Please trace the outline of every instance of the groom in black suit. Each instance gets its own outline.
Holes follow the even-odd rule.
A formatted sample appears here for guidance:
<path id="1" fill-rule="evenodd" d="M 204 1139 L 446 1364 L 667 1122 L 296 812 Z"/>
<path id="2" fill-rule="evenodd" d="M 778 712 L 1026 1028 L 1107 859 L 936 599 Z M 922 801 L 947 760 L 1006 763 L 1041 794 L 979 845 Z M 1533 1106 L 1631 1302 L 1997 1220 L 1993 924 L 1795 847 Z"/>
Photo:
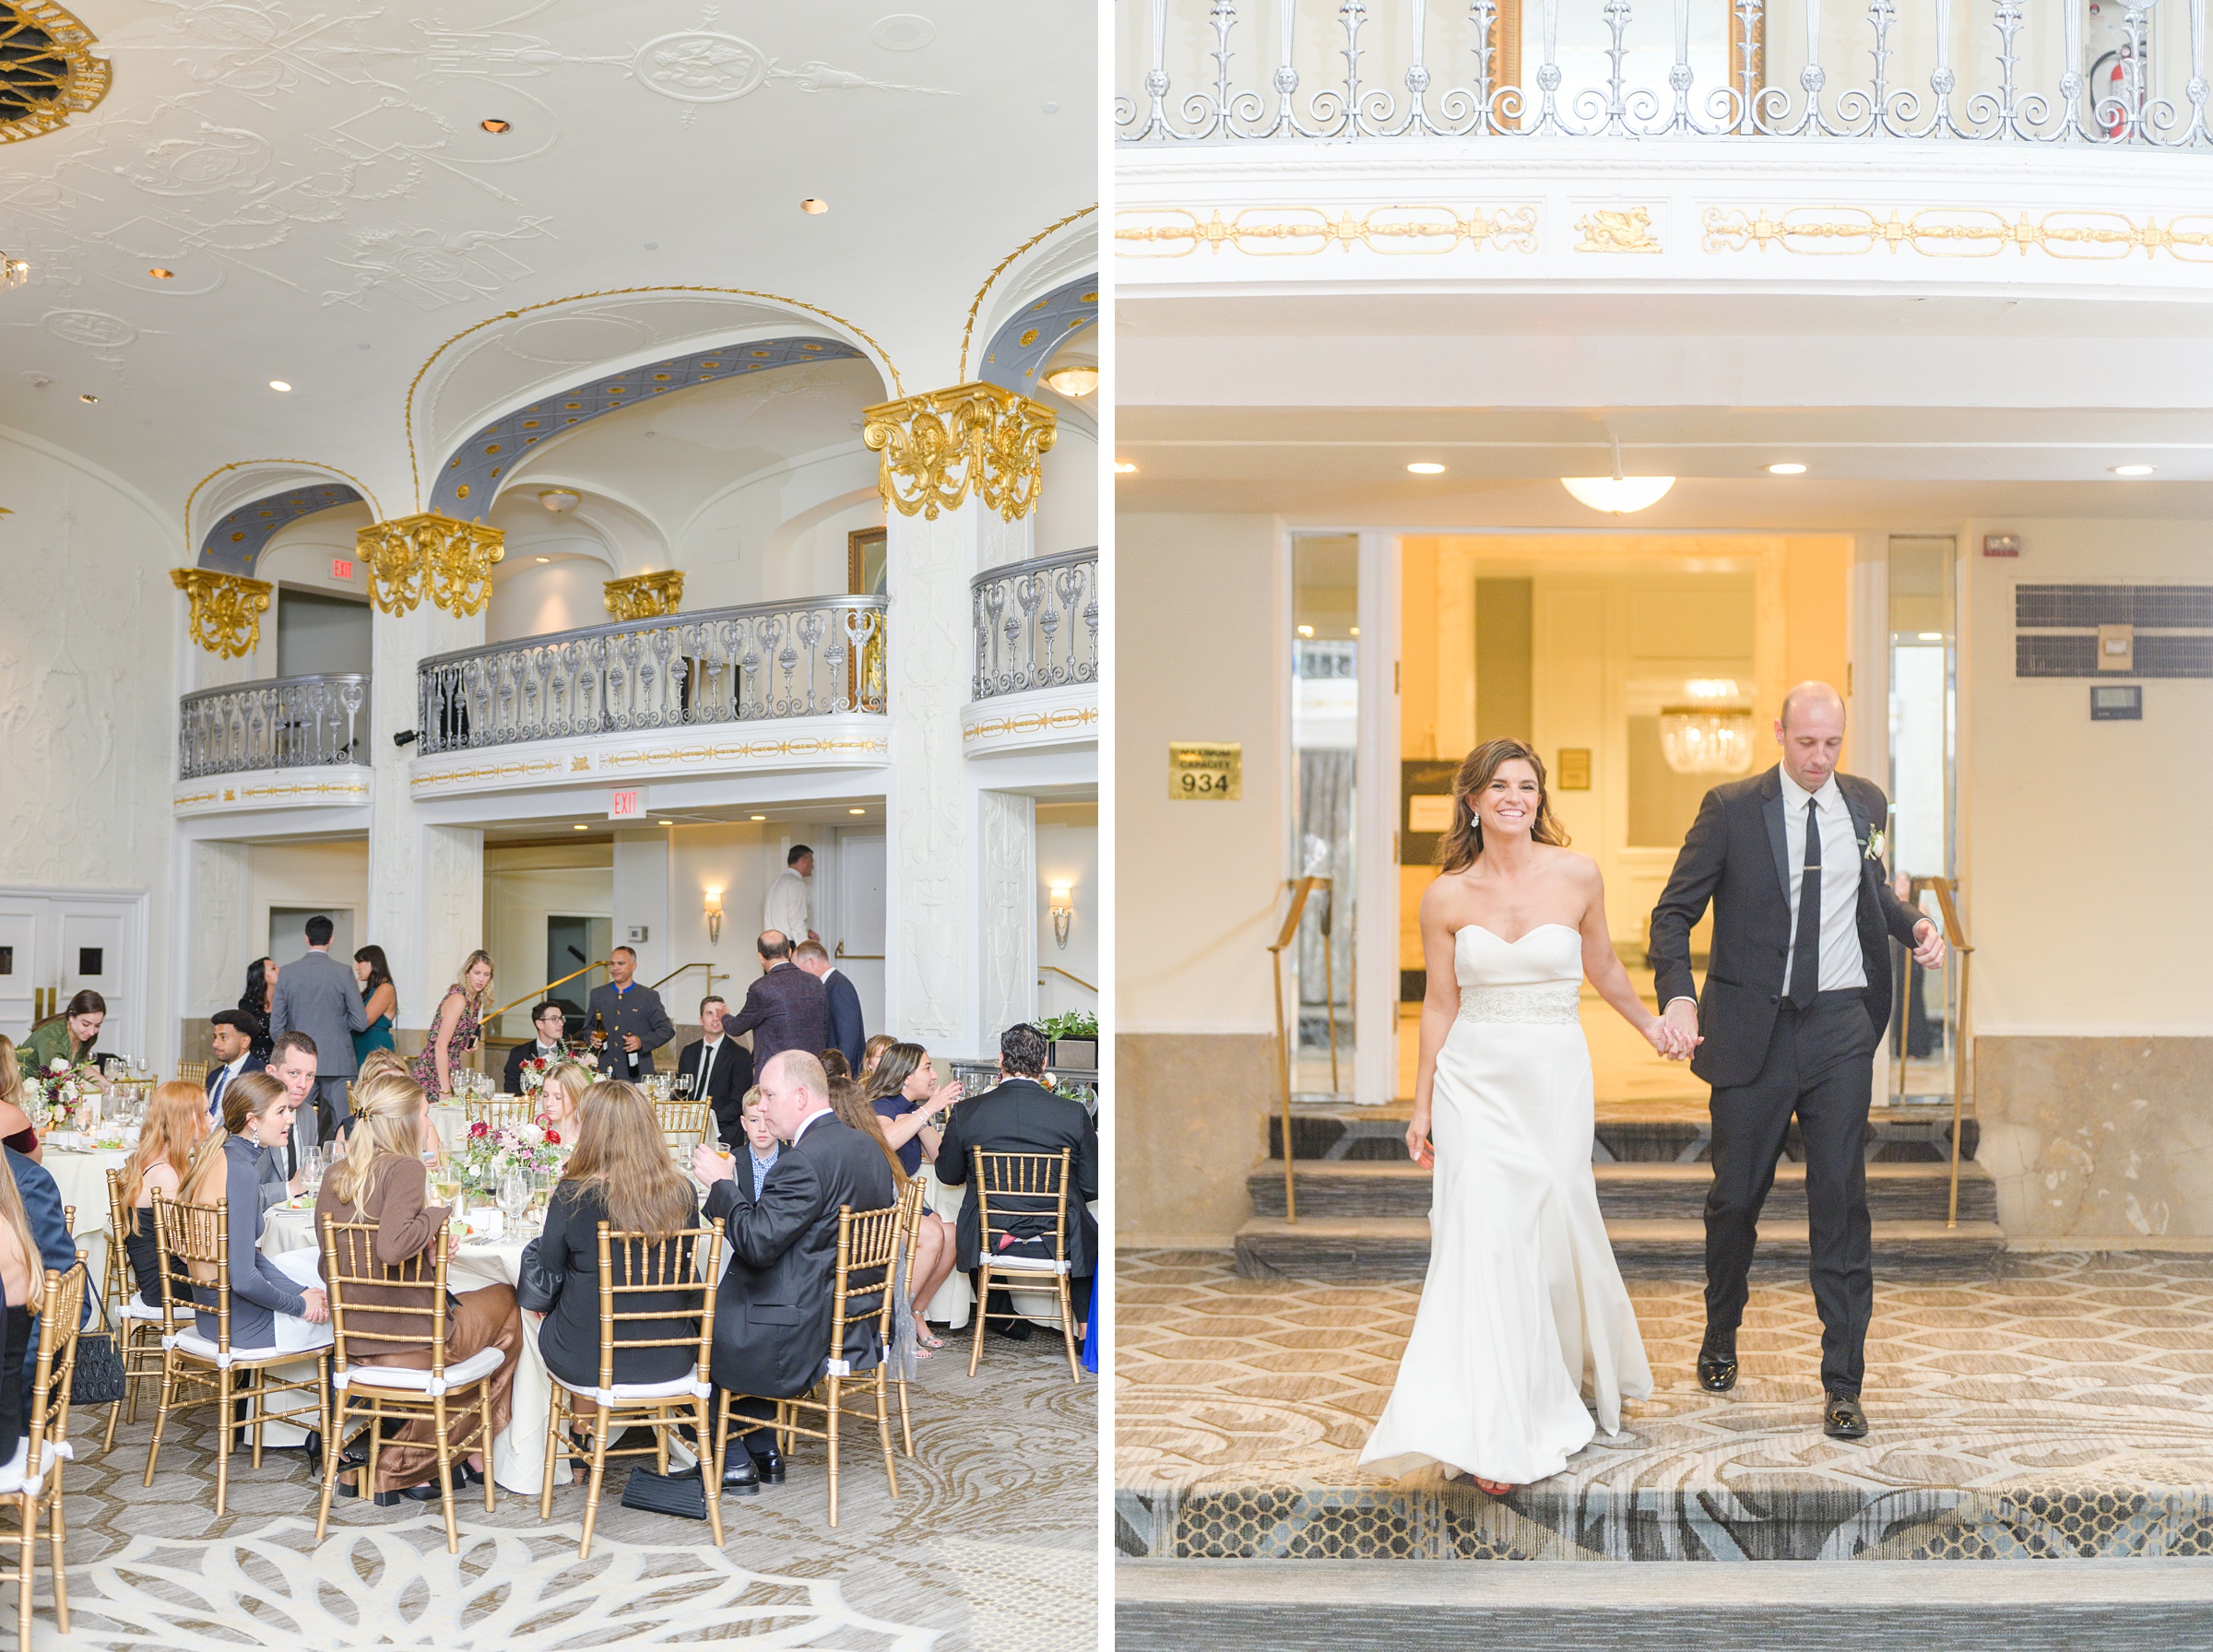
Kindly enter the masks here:
<path id="1" fill-rule="evenodd" d="M 1824 1429 L 1832 1438 L 1861 1439 L 1868 1429 L 1859 1398 L 1872 1299 L 1871 1227 L 1865 1198 L 1864 1147 L 1876 1052 L 1890 1009 L 1888 938 L 1906 944 L 1924 968 L 1940 967 L 1946 946 L 1934 923 L 1891 893 L 1882 859 L 1888 803 L 1879 786 L 1835 771 L 1846 724 L 1842 698 L 1827 683 L 1805 682 L 1787 692 L 1775 730 L 1783 755 L 1776 769 L 1708 792 L 1651 921 L 1656 989 L 1666 1019 L 1698 1041 L 1691 1070 L 1711 1086 L 1713 1182 L 1706 1203 L 1707 1327 L 1697 1366 L 1702 1386 L 1719 1393 L 1735 1385 L 1736 1333 L 1746 1304 L 1757 1221 L 1794 1112 L 1805 1151 L 1813 1292 L 1823 1326 Z M 1715 917 L 1703 1001 L 1697 997 L 1690 967 L 1689 933 L 1711 903 Z"/>

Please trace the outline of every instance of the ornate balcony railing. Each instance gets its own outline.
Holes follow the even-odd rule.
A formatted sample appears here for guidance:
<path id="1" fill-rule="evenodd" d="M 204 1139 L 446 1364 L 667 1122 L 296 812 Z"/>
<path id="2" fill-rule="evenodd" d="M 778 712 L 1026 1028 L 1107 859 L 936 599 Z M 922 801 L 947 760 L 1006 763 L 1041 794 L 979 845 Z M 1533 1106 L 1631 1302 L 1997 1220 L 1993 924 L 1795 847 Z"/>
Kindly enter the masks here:
<path id="1" fill-rule="evenodd" d="M 180 779 L 265 770 L 368 762 L 368 715 L 371 678 L 368 675 L 325 675 L 270 679 L 196 691 L 180 701 Z"/>
<path id="2" fill-rule="evenodd" d="M 1463 5 L 1384 0 L 1123 0 L 1117 124 L 1123 142 L 1546 136 L 1629 138 L 1739 136 L 1966 140 L 2173 148 L 2213 148 L 2206 113 L 2205 0 L 2063 0 L 2032 8 L 2023 0 L 1809 0 L 1784 6 L 1747 0 L 1469 0 Z"/>
<path id="3" fill-rule="evenodd" d="M 852 713 L 882 714 L 885 708 L 885 598 L 840 596 L 719 609 L 582 629 L 427 658 L 419 663 L 419 750 L 427 756 L 538 739 Z"/>
<path id="4" fill-rule="evenodd" d="M 1096 681 L 1097 678 L 1099 612 L 1098 560 L 1095 547 L 992 568 L 972 581 L 976 662 L 973 698 L 977 701 L 1004 694 Z"/>

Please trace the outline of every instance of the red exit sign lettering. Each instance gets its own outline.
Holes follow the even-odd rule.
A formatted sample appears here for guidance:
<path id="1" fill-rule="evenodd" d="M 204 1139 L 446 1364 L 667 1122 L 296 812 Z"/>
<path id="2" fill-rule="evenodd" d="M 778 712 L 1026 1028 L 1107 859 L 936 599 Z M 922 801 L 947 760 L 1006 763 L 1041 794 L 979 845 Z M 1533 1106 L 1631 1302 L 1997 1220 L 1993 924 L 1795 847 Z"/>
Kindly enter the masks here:
<path id="1" fill-rule="evenodd" d="M 350 560 L 334 559 L 331 564 L 331 572 L 334 579 L 350 582 L 354 576 L 354 564 Z"/>
<path id="2" fill-rule="evenodd" d="M 609 796 L 609 818 L 614 820 L 631 819 L 642 817 L 642 795 L 640 790 L 613 790 Z"/>

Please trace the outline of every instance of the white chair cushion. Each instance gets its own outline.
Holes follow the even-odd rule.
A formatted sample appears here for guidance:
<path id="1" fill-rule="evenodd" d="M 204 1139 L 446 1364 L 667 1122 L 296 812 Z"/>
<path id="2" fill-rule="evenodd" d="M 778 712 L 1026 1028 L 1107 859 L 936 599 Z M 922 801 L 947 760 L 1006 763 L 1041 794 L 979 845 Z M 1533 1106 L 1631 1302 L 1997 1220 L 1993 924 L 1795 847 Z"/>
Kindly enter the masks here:
<path id="1" fill-rule="evenodd" d="M 986 1258 L 986 1265 L 992 1269 L 1051 1275 L 1069 1272 L 1070 1265 L 1065 1261 L 1057 1262 L 1048 1257 L 1038 1257 L 1001 1254 Z"/>
<path id="2" fill-rule="evenodd" d="M 158 1323 L 163 1320 L 163 1310 L 158 1305 L 149 1305 L 144 1300 L 142 1294 L 135 1293 L 124 1306 L 123 1315 L 124 1319 Z"/>
<path id="3" fill-rule="evenodd" d="M 332 1345 L 332 1329 L 327 1322 L 312 1328 L 316 1334 L 301 1347 L 244 1349 L 233 1347 L 228 1356 L 223 1355 L 214 1340 L 205 1338 L 195 1329 L 182 1330 L 163 1341 L 185 1355 L 219 1367 L 228 1364 L 267 1364 L 311 1357 Z"/>
<path id="4" fill-rule="evenodd" d="M 58 1444 L 50 1440 L 42 1442 L 41 1469 L 26 1482 L 30 1439 L 28 1435 L 20 1439 L 13 1456 L 0 1469 L 0 1495 L 13 1495 L 27 1493 L 36 1497 L 42 1487 L 45 1473 L 58 1458 L 72 1458 L 75 1453 L 67 1443 Z"/>
<path id="5" fill-rule="evenodd" d="M 616 1384 L 605 1392 L 593 1386 L 570 1384 L 555 1375 L 552 1380 L 567 1391 L 607 1403 L 621 1403 L 626 1400 L 642 1401 L 698 1395 L 699 1387 L 693 1375 L 688 1375 L 653 1384 Z"/>
<path id="6" fill-rule="evenodd" d="M 354 1364 L 342 1375 L 347 1384 L 429 1393 L 434 1386 L 431 1370 L 408 1367 Z M 444 1373 L 445 1388 L 449 1390 L 475 1382 L 498 1371 L 503 1362 L 503 1351 L 496 1346 L 488 1346 L 460 1362 L 447 1364 Z"/>

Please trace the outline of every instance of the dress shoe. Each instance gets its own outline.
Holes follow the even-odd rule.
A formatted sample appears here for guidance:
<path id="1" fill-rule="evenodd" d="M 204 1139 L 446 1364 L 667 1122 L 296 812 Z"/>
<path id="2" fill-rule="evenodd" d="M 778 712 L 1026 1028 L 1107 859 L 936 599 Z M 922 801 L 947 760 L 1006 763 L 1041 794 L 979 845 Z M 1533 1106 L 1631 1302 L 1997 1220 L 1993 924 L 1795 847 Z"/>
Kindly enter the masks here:
<path id="1" fill-rule="evenodd" d="M 436 1477 L 429 1481 L 396 1491 L 377 1493 L 374 1500 L 378 1507 L 394 1507 L 402 1500 L 422 1503 L 439 1502 L 442 1489 Z M 468 1479 L 463 1464 L 453 1464 L 450 1477 L 452 1489 L 456 1496 L 465 1495 Z"/>
<path id="2" fill-rule="evenodd" d="M 1738 1375 L 1734 1333 L 1722 1336 L 1709 1332 L 1701 1346 L 1697 1362 L 1698 1377 L 1701 1386 L 1709 1392 L 1719 1393 L 1727 1392 L 1734 1386 Z"/>
<path id="3" fill-rule="evenodd" d="M 761 1482 L 764 1484 L 783 1484 L 787 1478 L 786 1464 L 772 1437 L 765 1445 L 756 1445 L 747 1441 L 747 1449 Z"/>
<path id="4" fill-rule="evenodd" d="M 1827 1395 L 1824 1412 L 1824 1433 L 1831 1438 L 1852 1440 L 1864 1439 L 1870 1429 L 1858 1397 L 1833 1392 Z"/>
<path id="5" fill-rule="evenodd" d="M 725 1454 L 721 1488 L 726 1494 L 752 1495 L 759 1493 L 762 1480 L 751 1453 L 734 1445 Z"/>

